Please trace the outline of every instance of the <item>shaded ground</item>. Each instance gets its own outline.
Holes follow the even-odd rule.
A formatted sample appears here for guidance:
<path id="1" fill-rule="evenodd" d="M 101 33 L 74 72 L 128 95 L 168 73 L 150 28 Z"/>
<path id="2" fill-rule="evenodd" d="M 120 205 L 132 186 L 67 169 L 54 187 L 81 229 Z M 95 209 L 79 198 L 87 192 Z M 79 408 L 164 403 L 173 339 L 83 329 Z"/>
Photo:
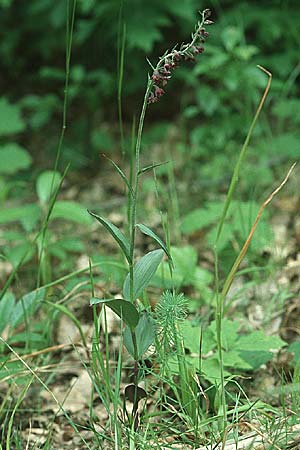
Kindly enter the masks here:
<path id="1" fill-rule="evenodd" d="M 54 336 L 51 346 L 35 352 L 30 352 L 22 356 L 23 351 L 19 351 L 17 341 L 11 356 L 17 361 L 21 357 L 24 374 L 32 375 L 32 383 L 17 409 L 13 422 L 13 434 L 22 436 L 23 448 L 46 448 L 47 439 L 51 439 L 51 449 L 79 449 L 86 448 L 82 438 L 93 448 L 109 448 L 109 444 L 95 444 L 95 433 L 106 434 L 112 432 L 108 426 L 108 414 L 95 391 L 92 397 L 93 406 L 92 423 L 90 406 L 92 382 L 86 369 L 90 363 L 93 334 L 92 312 L 89 307 L 90 289 L 87 278 L 74 281 L 73 288 L 66 290 L 64 283 L 57 284 L 52 293 L 58 302 L 67 306 L 73 317 L 63 314 L 50 318 L 55 321 Z M 275 238 L 275 246 L 267 250 L 273 259 L 280 262 L 270 277 L 257 283 L 245 292 L 247 300 L 238 297 L 232 304 L 229 313 L 233 315 L 242 308 L 244 320 L 255 329 L 263 329 L 270 334 L 279 334 L 288 344 L 298 340 L 300 333 L 300 221 L 297 215 L 300 203 L 300 196 L 284 194 L 275 201 L 275 210 L 272 222 Z M 292 355 L 284 350 L 272 362 L 243 381 L 243 387 L 253 400 L 259 399 L 282 411 L 282 405 L 287 411 L 286 417 L 296 416 L 299 411 L 295 410 L 295 398 L 299 402 L 299 393 L 293 391 L 292 377 L 293 373 Z M 109 170 L 98 180 L 85 180 L 80 189 L 67 185 L 62 195 L 69 199 L 77 199 L 83 204 L 94 205 L 106 211 L 111 220 L 120 224 L 124 222 L 124 202 L 123 189 L 118 176 Z M 0 388 L 3 410 L 2 433 L 6 430 L 17 398 L 22 399 L 22 387 L 19 371 L 16 376 L 10 374 L 1 381 Z M 93 252 L 116 255 L 116 247 L 108 236 L 95 223 L 90 234 L 85 239 Z M 270 443 L 270 438 L 259 422 L 248 423 L 240 421 L 239 433 L 247 438 L 257 440 L 253 448 L 264 448 L 262 442 Z M 101 271 L 95 269 L 95 290 L 101 295 L 107 290 L 118 293 L 119 289 L 110 278 L 106 279 Z M 118 352 L 120 324 L 111 313 L 108 318 L 109 339 L 111 352 Z M 171 434 L 163 438 L 174 448 L 196 448 L 185 444 Z M 299 448 L 299 428 L 295 425 L 291 436 L 287 448 Z M 73 270 L 88 266 L 88 252 L 75 258 Z M 143 203 L 151 210 L 155 197 L 150 193 Z M 138 243 L 143 254 L 149 243 L 140 237 Z M 150 224 L 157 228 L 157 214 L 149 215 Z M 239 290 L 244 282 L 242 278 L 236 280 L 233 289 Z M 86 347 L 74 318 L 78 320 L 86 340 Z M 128 374 L 125 370 L 122 378 L 123 388 L 128 382 Z M 282 404 L 282 389 L 283 379 L 287 385 Z M 267 305 L 271 293 L 276 300 L 273 305 Z M 207 251 L 202 245 L 196 244 L 202 260 L 201 251 Z M 175 420 L 177 430 L 181 429 L 180 420 L 178 416 Z M 228 442 L 224 449 L 236 448 Z M 5 266 L 3 272 L 7 276 L 10 268 Z M 155 291 L 151 293 L 154 303 L 157 295 Z M 268 413 L 279 421 L 273 410 Z M 44 310 L 41 314 L 41 319 L 45 325 Z M 64 413 L 58 408 L 58 403 L 63 405 Z M 148 409 L 154 408 L 150 399 Z M 78 432 L 69 423 L 76 424 Z M 271 448 L 284 448 L 278 445 Z M 102 346 L 104 352 L 104 336 Z M 12 444 L 10 448 L 18 448 Z M 292 392 L 287 389 L 290 385 Z M 22 287 L 26 286 L 23 280 Z"/>

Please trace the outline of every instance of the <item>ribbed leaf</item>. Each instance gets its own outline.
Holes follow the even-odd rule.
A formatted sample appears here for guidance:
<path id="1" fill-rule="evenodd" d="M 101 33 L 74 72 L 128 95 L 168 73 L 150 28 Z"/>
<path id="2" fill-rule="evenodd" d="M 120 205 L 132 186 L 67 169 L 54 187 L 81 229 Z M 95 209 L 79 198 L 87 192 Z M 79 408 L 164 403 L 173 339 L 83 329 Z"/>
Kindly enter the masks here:
<path id="1" fill-rule="evenodd" d="M 15 327 L 21 323 L 24 323 L 25 317 L 30 318 L 41 304 L 44 300 L 46 291 L 43 287 L 42 289 L 35 290 L 31 292 L 24 295 L 16 304 L 13 312 L 13 316 L 10 320 L 10 326 Z"/>
<path id="2" fill-rule="evenodd" d="M 90 225 L 92 220 L 86 213 L 86 209 L 81 205 L 75 201 L 63 200 L 59 200 L 55 202 L 51 215 L 51 219 L 63 219 L 77 223 L 85 225 Z"/>
<path id="3" fill-rule="evenodd" d="M 60 173 L 56 171 L 52 171 L 48 170 L 50 171 L 45 171 L 40 174 L 37 179 L 36 185 L 36 189 L 39 199 L 42 204 L 46 204 L 57 189 L 61 181 L 62 177 Z"/>
<path id="4" fill-rule="evenodd" d="M 124 172 L 123 171 L 114 161 L 104 154 L 103 155 L 113 166 L 119 174 L 123 180 L 131 194 L 133 197 L 133 190 Z"/>
<path id="5" fill-rule="evenodd" d="M 112 236 L 114 239 L 119 245 L 126 258 L 129 263 L 131 262 L 130 253 L 130 247 L 129 243 L 127 239 L 121 231 L 113 224 L 108 220 L 88 210 L 88 212 L 91 216 L 95 217 L 98 221 L 98 222 L 102 224 Z"/>
<path id="6" fill-rule="evenodd" d="M 157 242 L 166 254 L 171 262 L 172 262 L 172 258 L 170 253 L 166 245 L 158 235 L 152 230 L 147 226 L 143 224 L 136 224 L 136 225 L 140 230 L 143 234 L 147 235 Z"/>
<path id="7" fill-rule="evenodd" d="M 92 297 L 90 300 L 90 305 L 104 304 L 113 310 L 115 314 L 116 314 L 127 324 L 130 329 L 134 329 L 137 325 L 139 321 L 139 314 L 137 310 L 133 304 L 123 299 L 103 299 Z"/>
<path id="8" fill-rule="evenodd" d="M 168 161 L 160 163 L 152 164 L 141 169 L 140 170 L 138 173 L 138 175 L 140 175 L 150 170 L 152 170 L 157 167 L 159 167 L 168 163 Z"/>
<path id="9" fill-rule="evenodd" d="M 137 357 L 140 359 L 150 346 L 154 342 L 156 330 L 156 325 L 154 320 L 151 316 L 147 311 L 143 311 L 140 316 L 140 318 L 135 330 L 137 349 Z M 130 330 L 126 327 L 124 334 L 124 344 L 130 355 L 134 357 L 134 347 Z"/>
<path id="10" fill-rule="evenodd" d="M 148 253 L 140 259 L 137 263 L 134 268 L 133 277 L 133 299 L 130 299 L 130 274 L 128 274 L 125 280 L 123 288 L 123 294 L 125 299 L 130 300 L 135 300 L 142 294 L 143 290 L 147 287 L 156 271 L 158 266 L 162 260 L 164 253 L 162 249 L 158 249 Z"/>

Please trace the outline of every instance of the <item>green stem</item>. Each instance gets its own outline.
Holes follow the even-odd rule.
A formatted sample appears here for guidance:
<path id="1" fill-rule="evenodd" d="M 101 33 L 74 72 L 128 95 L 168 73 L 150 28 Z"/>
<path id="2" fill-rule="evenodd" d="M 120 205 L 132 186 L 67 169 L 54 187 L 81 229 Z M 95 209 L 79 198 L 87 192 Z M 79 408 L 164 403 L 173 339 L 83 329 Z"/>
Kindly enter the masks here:
<path id="1" fill-rule="evenodd" d="M 223 227 L 227 212 L 232 199 L 232 196 L 239 178 L 240 171 L 243 160 L 251 138 L 255 127 L 263 106 L 269 91 L 272 79 L 272 74 L 262 67 L 258 65 L 258 68 L 265 72 L 269 76 L 268 82 L 259 104 L 245 140 L 241 150 L 239 156 L 238 160 L 235 166 L 233 174 L 228 191 L 226 201 L 223 210 L 220 222 L 219 223 L 215 245 L 217 246 Z"/>
<path id="2" fill-rule="evenodd" d="M 136 223 L 136 218 L 139 183 L 140 161 L 140 155 L 142 136 L 148 98 L 153 84 L 152 80 L 149 77 L 148 81 L 140 116 L 134 156 L 131 160 L 130 187 L 131 186 L 133 194 L 129 203 L 129 215 L 130 249 L 129 278 L 130 276 L 130 300 L 132 304 L 135 301 L 134 294 L 134 255 L 135 245 Z M 131 333 L 134 351 L 135 369 L 138 361 L 138 352 L 136 335 L 135 330 L 131 330 Z M 137 374 L 135 370 L 134 383 L 137 390 L 138 380 Z"/>
<path id="3" fill-rule="evenodd" d="M 133 294 L 134 274 L 134 253 L 135 245 L 136 223 L 136 216 L 138 196 L 139 186 L 140 157 L 140 153 L 142 136 L 145 117 L 147 106 L 147 102 L 153 83 L 149 78 L 145 94 L 141 113 L 139 123 L 137 138 L 135 148 L 135 152 L 134 171 L 132 175 L 131 185 L 133 194 L 132 199 L 130 206 L 129 217 L 130 241 L 130 262 L 129 266 L 130 280 L 130 301 L 133 303 L 135 299 Z"/>
<path id="4" fill-rule="evenodd" d="M 61 132 L 57 149 L 56 157 L 54 165 L 54 171 L 51 184 L 50 190 L 51 194 L 50 197 L 52 197 L 53 185 L 54 187 L 55 172 L 57 171 L 58 165 L 60 158 L 65 134 L 67 125 L 67 117 L 68 95 L 69 85 L 70 69 L 71 53 L 73 36 L 74 24 L 75 22 L 76 0 L 73 1 L 73 6 L 71 19 L 71 23 L 69 23 L 69 11 L 70 1 L 68 0 L 67 5 L 66 37 L 66 50 L 65 73 L 64 98 L 63 103 L 63 108 L 62 125 Z M 46 235 L 48 227 L 48 221 L 44 225 L 42 232 L 40 247 L 38 254 L 38 258 L 40 262 L 38 270 L 37 279 L 37 287 L 39 287 L 41 280 L 42 269 L 45 249 L 45 245 Z"/>
<path id="5" fill-rule="evenodd" d="M 118 55 L 118 92 L 117 96 L 118 104 L 119 129 L 120 130 L 121 146 L 122 156 L 124 157 L 125 153 L 124 138 L 123 117 L 122 110 L 122 89 L 123 85 L 124 65 L 125 48 L 126 34 L 126 23 L 121 28 L 122 5 L 121 7 L 120 12 L 119 24 Z"/>
<path id="6" fill-rule="evenodd" d="M 227 414 L 225 388 L 224 370 L 223 361 L 222 334 L 222 323 L 224 312 L 224 303 L 225 297 L 224 292 L 219 293 L 219 274 L 218 249 L 217 249 L 219 240 L 221 235 L 228 210 L 231 202 L 234 191 L 238 182 L 242 163 L 251 138 L 258 119 L 269 91 L 272 79 L 272 74 L 259 65 L 258 68 L 267 74 L 269 78 L 265 89 L 258 106 L 254 117 L 243 145 L 233 172 L 221 218 L 218 226 L 216 239 L 214 246 L 215 270 L 215 285 L 216 307 L 216 324 L 217 344 L 218 356 L 220 367 L 220 397 L 222 412 L 222 432 L 225 432 L 227 424 Z"/>

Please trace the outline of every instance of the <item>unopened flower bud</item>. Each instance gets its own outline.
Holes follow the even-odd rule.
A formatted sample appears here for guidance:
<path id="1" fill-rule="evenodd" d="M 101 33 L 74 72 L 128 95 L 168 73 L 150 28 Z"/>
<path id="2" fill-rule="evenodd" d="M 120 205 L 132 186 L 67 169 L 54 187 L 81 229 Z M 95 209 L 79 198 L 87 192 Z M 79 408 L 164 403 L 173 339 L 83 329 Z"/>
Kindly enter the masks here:
<path id="1" fill-rule="evenodd" d="M 162 96 L 164 94 L 164 90 L 161 88 L 155 85 L 154 88 L 155 90 L 154 95 L 158 98 Z"/>
<path id="2" fill-rule="evenodd" d="M 200 54 L 204 52 L 204 50 L 205 50 L 203 46 L 198 46 L 197 48 L 197 52 Z"/>
<path id="3" fill-rule="evenodd" d="M 174 62 L 175 61 L 179 61 L 183 58 L 182 57 L 177 51 L 173 53 Z"/>

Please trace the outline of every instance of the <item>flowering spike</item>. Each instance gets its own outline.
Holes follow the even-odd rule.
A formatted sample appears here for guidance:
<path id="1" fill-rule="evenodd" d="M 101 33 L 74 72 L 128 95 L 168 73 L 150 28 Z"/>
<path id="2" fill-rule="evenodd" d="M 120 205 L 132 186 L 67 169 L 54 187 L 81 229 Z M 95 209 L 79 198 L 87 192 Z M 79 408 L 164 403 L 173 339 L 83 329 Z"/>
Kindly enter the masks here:
<path id="1" fill-rule="evenodd" d="M 159 61 L 154 69 L 151 77 L 152 83 L 152 89 L 148 98 L 148 104 L 154 103 L 158 102 L 159 98 L 164 94 L 164 90 L 161 88 L 166 86 L 169 79 L 171 78 L 172 72 L 178 65 L 180 61 L 195 61 L 195 56 L 204 52 L 204 48 L 202 44 L 204 44 L 206 39 L 209 35 L 204 26 L 213 24 L 213 21 L 207 19 L 211 14 L 210 9 L 206 9 L 201 13 L 202 20 L 198 22 L 195 28 L 195 32 L 191 35 L 192 37 L 191 42 L 187 44 L 182 43 L 179 50 L 176 49 L 177 45 L 174 46 L 171 52 L 166 51 L 163 56 L 159 58 Z"/>

